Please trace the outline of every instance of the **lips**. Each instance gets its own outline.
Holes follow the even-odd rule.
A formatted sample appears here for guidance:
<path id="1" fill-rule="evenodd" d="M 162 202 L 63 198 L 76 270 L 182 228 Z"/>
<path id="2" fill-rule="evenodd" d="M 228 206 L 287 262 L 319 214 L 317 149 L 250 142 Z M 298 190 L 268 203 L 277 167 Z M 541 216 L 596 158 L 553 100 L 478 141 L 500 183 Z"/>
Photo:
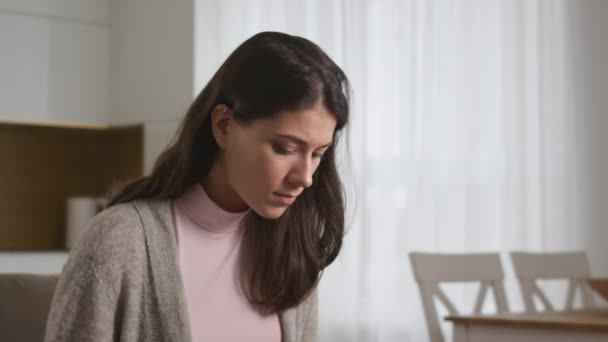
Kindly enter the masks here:
<path id="1" fill-rule="evenodd" d="M 276 192 L 274 193 L 280 196 L 287 197 L 296 197 L 299 195 L 297 194 L 288 194 Z"/>
<path id="2" fill-rule="evenodd" d="M 276 192 L 274 193 L 273 193 L 277 199 L 277 200 L 281 205 L 286 206 L 290 205 L 291 204 L 294 202 L 297 196 L 298 195 L 284 194 Z"/>

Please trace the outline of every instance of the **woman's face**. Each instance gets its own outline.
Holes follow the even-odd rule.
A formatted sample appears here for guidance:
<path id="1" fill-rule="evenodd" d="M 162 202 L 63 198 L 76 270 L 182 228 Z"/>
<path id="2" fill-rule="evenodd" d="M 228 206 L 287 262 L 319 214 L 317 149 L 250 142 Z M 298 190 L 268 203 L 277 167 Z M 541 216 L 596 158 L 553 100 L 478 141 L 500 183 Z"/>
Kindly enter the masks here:
<path id="1" fill-rule="evenodd" d="M 320 163 L 324 153 L 331 145 L 336 124 L 334 116 L 323 107 L 319 101 L 312 108 L 295 111 L 283 111 L 272 117 L 258 119 L 248 124 L 242 124 L 230 119 L 232 114 L 228 113 L 229 120 L 219 133 L 223 136 L 219 138 L 214 122 L 214 132 L 221 151 L 209 175 L 203 184 L 210 197 L 225 210 L 236 212 L 250 208 L 263 217 L 271 219 L 280 217 L 289 205 L 293 203 L 304 190 L 312 185 L 312 178 Z"/>

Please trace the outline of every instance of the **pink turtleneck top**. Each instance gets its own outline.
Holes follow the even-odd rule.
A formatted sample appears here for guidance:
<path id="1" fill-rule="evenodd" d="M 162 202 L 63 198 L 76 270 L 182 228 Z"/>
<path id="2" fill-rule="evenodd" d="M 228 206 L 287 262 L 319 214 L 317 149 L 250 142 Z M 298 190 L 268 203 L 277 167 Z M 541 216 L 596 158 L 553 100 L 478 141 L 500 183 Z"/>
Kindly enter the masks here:
<path id="1" fill-rule="evenodd" d="M 182 196 L 173 202 L 172 210 L 177 239 L 179 266 L 183 280 L 193 342 L 252 341 L 281 342 L 280 322 L 277 314 L 264 316 L 254 310 L 243 294 L 239 285 L 238 268 L 238 258 L 243 230 L 241 223 L 248 211 L 240 213 L 231 213 L 222 209 L 210 199 L 200 184 L 196 184 Z"/>

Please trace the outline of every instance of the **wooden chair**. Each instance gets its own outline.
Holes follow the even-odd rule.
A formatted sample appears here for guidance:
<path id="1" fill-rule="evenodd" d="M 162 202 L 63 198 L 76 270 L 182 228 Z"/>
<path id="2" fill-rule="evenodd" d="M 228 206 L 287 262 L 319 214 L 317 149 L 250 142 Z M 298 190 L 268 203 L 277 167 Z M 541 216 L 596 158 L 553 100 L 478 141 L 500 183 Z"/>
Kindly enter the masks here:
<path id="1" fill-rule="evenodd" d="M 414 275 L 419 287 L 421 298 L 431 342 L 443 342 L 444 340 L 434 300 L 435 296 L 444 305 L 450 315 L 456 315 L 460 313 L 440 288 L 439 283 L 450 282 L 479 282 L 480 286 L 474 308 L 474 313 L 481 313 L 488 289 L 493 290 L 497 313 L 510 312 L 503 284 L 504 276 L 499 254 L 495 253 L 473 254 L 441 254 L 413 252 L 409 254 Z"/>
<path id="2" fill-rule="evenodd" d="M 586 254 L 582 252 L 546 253 L 512 252 L 511 259 L 519 284 L 526 312 L 535 312 L 539 311 L 536 307 L 534 300 L 535 295 L 540 300 L 546 311 L 555 311 L 555 307 L 551 303 L 546 295 L 537 284 L 536 280 L 541 279 L 567 279 L 568 283 L 567 296 L 565 306 L 565 310 L 572 310 L 574 306 L 575 293 L 577 288 L 580 288 L 583 305 L 584 308 L 590 308 L 594 306 L 591 290 L 587 284 L 585 279 L 590 277 L 591 273 Z"/>

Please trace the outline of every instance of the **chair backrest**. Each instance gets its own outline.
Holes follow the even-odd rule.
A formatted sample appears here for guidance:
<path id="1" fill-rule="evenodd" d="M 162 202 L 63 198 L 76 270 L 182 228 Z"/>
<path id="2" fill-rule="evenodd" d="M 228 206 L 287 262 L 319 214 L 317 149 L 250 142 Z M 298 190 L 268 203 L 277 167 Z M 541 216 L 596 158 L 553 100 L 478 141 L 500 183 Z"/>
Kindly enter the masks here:
<path id="1" fill-rule="evenodd" d="M 48 315 L 55 287 L 59 276 L 52 275 L 16 274 L 0 273 L 0 333 L 2 341 L 39 342 L 43 340 Z"/>
<path id="2" fill-rule="evenodd" d="M 409 254 L 414 275 L 419 287 L 428 330 L 431 342 L 443 342 L 444 338 L 441 330 L 440 323 L 435 304 L 434 297 L 437 297 L 451 315 L 456 315 L 460 313 L 438 285 L 444 282 L 479 282 L 480 286 L 474 308 L 474 313 L 481 313 L 488 289 L 493 290 L 497 312 L 508 312 L 509 308 L 503 284 L 504 276 L 499 254 L 495 253 L 471 254 L 446 254 L 413 252 Z"/>
<path id="3" fill-rule="evenodd" d="M 594 306 L 592 295 L 591 291 L 585 279 L 591 276 L 590 268 L 586 254 L 582 252 L 546 253 L 512 252 L 511 259 L 516 276 L 518 280 L 526 312 L 535 312 L 540 311 L 535 307 L 534 297 L 536 296 L 543 305 L 546 311 L 555 311 L 555 307 L 551 303 L 546 295 L 537 284 L 536 280 L 541 279 L 564 279 L 568 280 L 568 285 L 565 309 L 571 311 L 574 307 L 575 291 L 579 287 L 584 308 L 590 308 Z"/>

